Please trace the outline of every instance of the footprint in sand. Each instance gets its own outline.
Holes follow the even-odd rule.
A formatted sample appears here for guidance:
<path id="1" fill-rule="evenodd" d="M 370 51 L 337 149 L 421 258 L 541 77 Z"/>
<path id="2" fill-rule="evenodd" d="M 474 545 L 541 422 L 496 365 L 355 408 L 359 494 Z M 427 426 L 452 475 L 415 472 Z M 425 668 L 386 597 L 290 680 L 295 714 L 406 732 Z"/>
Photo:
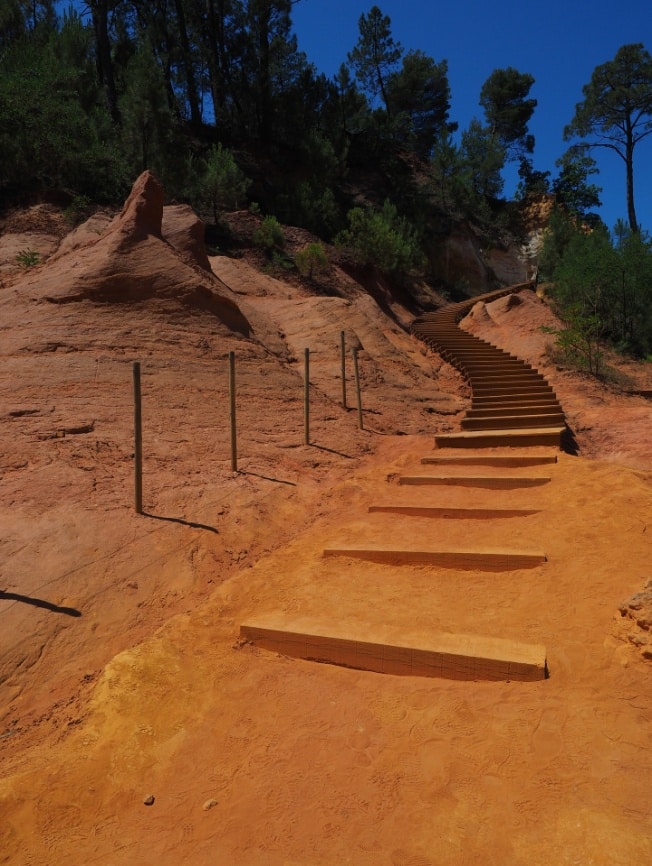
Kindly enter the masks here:
<path id="1" fill-rule="evenodd" d="M 564 745 L 562 730 L 565 719 L 561 713 L 552 709 L 543 710 L 540 722 L 533 733 L 532 739 L 534 750 L 533 760 L 536 764 L 545 765 L 556 758 L 562 752 Z"/>

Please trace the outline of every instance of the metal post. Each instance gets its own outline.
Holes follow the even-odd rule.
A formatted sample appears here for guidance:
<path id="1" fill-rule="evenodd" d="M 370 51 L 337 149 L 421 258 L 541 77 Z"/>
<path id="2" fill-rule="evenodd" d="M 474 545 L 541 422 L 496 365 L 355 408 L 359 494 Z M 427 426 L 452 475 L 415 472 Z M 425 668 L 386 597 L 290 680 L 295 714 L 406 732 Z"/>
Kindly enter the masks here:
<path id="1" fill-rule="evenodd" d="M 235 373 L 235 352 L 229 351 L 229 385 L 230 407 L 230 433 L 231 455 L 231 470 L 237 472 L 237 441 L 236 418 L 236 396 Z"/>
<path id="2" fill-rule="evenodd" d="M 304 440 L 306 445 L 310 445 L 310 404 L 309 400 L 310 394 L 310 384 L 309 361 L 310 351 L 307 347 L 304 351 L 304 417 L 305 435 Z"/>
<path id="3" fill-rule="evenodd" d="M 340 337 L 341 357 L 341 369 L 342 391 L 342 407 L 347 410 L 346 380 L 346 365 L 345 361 L 346 355 L 345 332 L 341 331 Z"/>
<path id="4" fill-rule="evenodd" d="M 133 382 L 134 404 L 134 453 L 135 511 L 139 514 L 143 513 L 142 504 L 142 425 L 141 392 L 140 362 L 133 362 Z"/>
<path id="5" fill-rule="evenodd" d="M 363 430 L 363 420 L 362 407 L 360 383 L 358 364 L 357 350 L 354 346 L 351 351 L 353 359 L 355 384 L 357 399 L 359 429 Z"/>

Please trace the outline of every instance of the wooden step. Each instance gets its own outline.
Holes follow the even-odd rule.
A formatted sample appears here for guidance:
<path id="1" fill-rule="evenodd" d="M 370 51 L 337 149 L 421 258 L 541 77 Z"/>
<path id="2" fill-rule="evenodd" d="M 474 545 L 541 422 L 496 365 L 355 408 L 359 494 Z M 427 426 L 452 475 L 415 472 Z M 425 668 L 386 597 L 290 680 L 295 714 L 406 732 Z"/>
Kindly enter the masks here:
<path id="1" fill-rule="evenodd" d="M 496 386 L 485 394 L 482 393 L 478 394 L 477 390 L 473 388 L 473 397 L 469 411 L 474 409 L 487 408 L 495 408 L 495 404 L 503 402 L 500 390 L 500 386 Z M 525 388 L 519 395 L 518 391 L 514 394 L 505 392 L 506 396 L 522 397 L 526 398 L 533 397 L 537 397 L 539 401 L 544 404 L 549 404 L 553 402 L 559 403 L 554 393 L 546 389 L 539 388 L 538 392 L 531 389 Z M 489 405 L 480 405 L 475 402 L 475 398 L 484 396 L 492 396 L 493 400 Z M 506 409 L 511 405 L 519 405 L 518 401 L 510 400 L 503 404 Z M 537 405 L 527 400 L 525 406 L 532 405 Z M 561 407 L 558 407 L 561 412 Z"/>
<path id="2" fill-rule="evenodd" d="M 375 505 L 369 506 L 369 513 L 394 513 L 400 516 L 409 516 L 442 519 L 467 519 L 476 520 L 526 517 L 540 512 L 536 509 L 498 508 L 465 508 L 426 506 L 393 505 Z"/>
<path id="3" fill-rule="evenodd" d="M 516 384 L 547 383 L 543 376 L 537 372 L 525 370 L 507 373 L 479 372 L 473 372 L 467 373 L 467 378 L 472 385 L 484 383 L 490 384 L 494 383 L 503 384 L 507 384 L 512 383 Z"/>
<path id="4" fill-rule="evenodd" d="M 542 402 L 529 404 L 522 406 L 515 404 L 504 406 L 497 406 L 481 408 L 473 408 L 467 411 L 465 418 L 485 418 L 490 417 L 495 418 L 503 416 L 512 416 L 546 414 L 554 413 L 564 415 L 557 401 L 553 399 L 546 403 Z"/>
<path id="5" fill-rule="evenodd" d="M 554 395 L 553 388 L 542 382 L 528 382 L 526 381 L 521 384 L 511 382 L 502 384 L 498 383 L 474 383 L 472 386 L 473 397 L 488 396 L 494 396 L 499 397 L 504 394 L 527 394 Z"/>
<path id="6" fill-rule="evenodd" d="M 551 479 L 547 476 L 524 477 L 518 476 L 500 476 L 434 475 L 401 476 L 398 484 L 416 486 L 445 486 L 474 487 L 490 489 L 514 489 L 539 486 L 549 483 Z"/>
<path id="7" fill-rule="evenodd" d="M 508 446 L 512 447 L 549 446 L 561 448 L 561 438 L 566 426 L 540 428 L 504 430 L 476 431 L 465 431 L 449 434 L 440 434 L 435 437 L 435 446 L 442 448 L 463 448 L 496 447 Z"/>
<path id="8" fill-rule="evenodd" d="M 469 352 L 491 352 L 497 355 L 501 354 L 506 355 L 510 353 L 487 342 L 483 342 L 473 339 L 463 339 L 455 337 L 451 335 L 442 335 L 439 337 L 449 350 L 457 350 Z"/>
<path id="9" fill-rule="evenodd" d="M 518 375 L 522 372 L 534 372 L 532 368 L 525 366 L 522 362 L 516 361 L 488 361 L 463 361 L 462 366 L 470 373 L 474 373 L 481 374 L 485 373 L 490 374 L 514 374 Z"/>
<path id="10" fill-rule="evenodd" d="M 506 394 L 498 396 L 492 395 L 471 397 L 471 410 L 496 407 L 500 407 L 508 408 L 512 405 L 522 405 L 524 406 L 536 404 L 538 400 L 547 403 L 553 402 L 560 405 L 554 393 L 534 393 L 532 394 L 523 393 L 519 394 Z"/>
<path id="11" fill-rule="evenodd" d="M 462 430 L 478 430 L 499 429 L 540 428 L 547 425 L 560 425 L 564 423 L 565 417 L 561 411 L 526 415 L 488 417 L 477 417 L 463 418 L 461 422 Z"/>
<path id="12" fill-rule="evenodd" d="M 541 465 L 557 463 L 557 455 L 551 455 L 489 455 L 480 453 L 475 455 L 466 455 L 428 456 L 421 459 L 421 464 L 454 465 L 471 465 L 504 466 L 512 467 Z"/>
<path id="13" fill-rule="evenodd" d="M 379 547 L 380 546 L 347 546 L 327 548 L 322 552 L 325 557 L 343 557 L 399 565 L 431 565 L 443 568 L 454 568 L 459 570 L 498 571 L 511 571 L 528 568 L 535 568 L 546 562 L 545 553 L 536 551 L 520 551 L 497 549 L 469 550 L 427 550 Z"/>
<path id="14" fill-rule="evenodd" d="M 540 681 L 549 677 L 545 647 L 492 637 L 451 634 L 415 633 L 411 635 L 396 634 L 395 630 L 381 625 L 332 623 L 319 620 L 293 619 L 278 614 L 250 620 L 240 626 L 240 638 L 262 649 L 288 657 L 384 674 L 444 678 L 458 680 L 516 681 L 529 682 Z"/>
<path id="15" fill-rule="evenodd" d="M 448 341 L 442 341 L 441 349 L 466 360 L 509 360 L 514 361 L 518 360 L 515 356 L 510 353 L 488 345 L 482 346 L 467 345 L 467 346 L 456 345 Z"/>

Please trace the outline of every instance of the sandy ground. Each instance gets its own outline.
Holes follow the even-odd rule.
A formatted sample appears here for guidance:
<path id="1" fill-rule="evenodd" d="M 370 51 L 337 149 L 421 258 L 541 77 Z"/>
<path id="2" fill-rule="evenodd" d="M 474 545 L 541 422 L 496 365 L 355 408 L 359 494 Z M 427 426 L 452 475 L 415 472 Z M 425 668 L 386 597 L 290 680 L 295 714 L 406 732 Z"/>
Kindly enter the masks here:
<path id="1" fill-rule="evenodd" d="M 3 290 L 2 459 L 0 625 L 0 862 L 28 866 L 107 864 L 290 866 L 451 866 L 461 864 L 606 864 L 652 863 L 650 626 L 645 607 L 625 617 L 618 608 L 651 580 L 652 467 L 650 402 L 560 370 L 545 360 L 539 324 L 549 313 L 536 301 L 478 312 L 466 326 L 538 358 L 558 391 L 579 443 L 579 457 L 559 452 L 557 464 L 509 472 L 551 478 L 540 487 L 509 490 L 400 486 L 400 475 L 433 473 L 420 459 L 433 454 L 433 433 L 456 429 L 468 393 L 457 374 L 364 300 L 345 308 L 342 298 L 313 298 L 294 287 L 256 277 L 241 264 L 212 260 L 213 268 L 286 349 L 282 357 L 253 342 L 214 334 L 209 318 L 151 303 L 124 308 L 35 303 L 18 278 Z M 466 682 L 385 675 L 276 656 L 241 641 L 240 623 L 272 613 L 344 624 L 370 641 L 380 628 L 411 635 L 439 633 L 469 634 L 546 645 L 550 679 L 538 682 Z M 323 549 L 339 544 L 545 551 L 546 563 L 515 572 L 486 572 L 324 557 Z M 365 430 L 358 430 L 356 410 L 339 406 L 338 337 L 343 321 L 360 344 L 366 397 Z M 131 359 L 144 360 L 145 516 L 132 507 Z M 537 513 L 517 518 L 457 520 L 368 513 L 377 504 L 531 508 Z M 230 471 L 225 355 L 238 351 L 241 435 L 238 473 Z M 315 349 L 311 445 L 303 444 L 301 351 L 308 341 Z"/>

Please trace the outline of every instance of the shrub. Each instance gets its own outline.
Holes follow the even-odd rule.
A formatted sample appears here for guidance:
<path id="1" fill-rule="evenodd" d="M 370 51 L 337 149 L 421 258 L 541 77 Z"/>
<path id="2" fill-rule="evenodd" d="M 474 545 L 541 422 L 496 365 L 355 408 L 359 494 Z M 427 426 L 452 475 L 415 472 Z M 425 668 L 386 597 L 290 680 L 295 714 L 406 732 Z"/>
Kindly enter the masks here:
<path id="1" fill-rule="evenodd" d="M 248 180 L 244 174 L 239 168 L 231 151 L 223 147 L 220 142 L 217 147 L 212 147 L 208 158 L 205 179 L 206 193 L 208 200 L 212 206 L 215 223 L 217 224 L 220 209 L 237 209 L 245 198 L 248 186 Z"/>
<path id="2" fill-rule="evenodd" d="M 74 196 L 70 204 L 64 211 L 64 217 L 71 225 L 75 226 L 87 219 L 90 215 L 92 211 L 92 204 L 90 198 L 82 194 Z"/>
<path id="3" fill-rule="evenodd" d="M 16 261 L 21 268 L 28 269 L 40 264 L 40 256 L 39 252 L 32 249 L 26 249 L 20 251 L 16 256 Z"/>
<path id="4" fill-rule="evenodd" d="M 601 376 L 604 357 L 600 341 L 603 326 L 598 314 L 585 312 L 576 304 L 565 309 L 563 313 L 564 327 L 559 329 L 543 326 L 542 331 L 555 337 L 555 345 L 562 355 L 563 360 L 588 370 L 592 375 Z"/>
<path id="5" fill-rule="evenodd" d="M 264 218 L 259 228 L 255 231 L 253 239 L 255 244 L 265 250 L 270 254 L 275 250 L 283 249 L 285 240 L 282 228 L 275 216 L 268 215 Z"/>
<path id="6" fill-rule="evenodd" d="M 295 254 L 295 263 L 298 270 L 301 275 L 311 280 L 316 272 L 325 272 L 328 268 L 328 260 L 324 249 L 321 243 L 317 242 L 311 242 Z"/>
<path id="7" fill-rule="evenodd" d="M 364 209 L 359 207 L 353 208 L 348 215 L 349 228 L 337 236 L 336 243 L 348 250 L 358 264 L 367 265 L 374 265 L 383 271 L 390 273 L 408 272 L 423 265 L 424 259 L 415 229 L 405 218 L 400 216 L 396 208 L 390 201 L 386 200 L 381 211 L 370 207 Z"/>

